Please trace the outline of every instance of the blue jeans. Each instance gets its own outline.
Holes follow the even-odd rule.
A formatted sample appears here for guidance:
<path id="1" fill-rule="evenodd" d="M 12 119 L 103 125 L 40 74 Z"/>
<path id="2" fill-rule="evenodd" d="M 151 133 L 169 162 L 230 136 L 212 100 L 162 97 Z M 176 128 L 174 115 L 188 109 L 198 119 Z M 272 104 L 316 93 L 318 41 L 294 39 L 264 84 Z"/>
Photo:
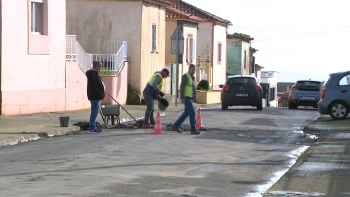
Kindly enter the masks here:
<path id="1" fill-rule="evenodd" d="M 193 99 L 191 98 L 185 98 L 185 101 L 184 106 L 185 104 L 184 112 L 179 118 L 173 125 L 172 127 L 174 128 L 178 128 L 185 120 L 187 117 L 188 116 L 189 116 L 191 128 L 191 130 L 195 130 L 196 129 L 195 122 L 195 111 L 193 105 Z"/>
<path id="2" fill-rule="evenodd" d="M 89 130 L 92 131 L 96 129 L 96 124 L 97 116 L 99 112 L 101 101 L 102 100 L 93 100 L 89 101 L 91 102 L 91 109 L 90 122 L 89 126 L 90 126 Z"/>

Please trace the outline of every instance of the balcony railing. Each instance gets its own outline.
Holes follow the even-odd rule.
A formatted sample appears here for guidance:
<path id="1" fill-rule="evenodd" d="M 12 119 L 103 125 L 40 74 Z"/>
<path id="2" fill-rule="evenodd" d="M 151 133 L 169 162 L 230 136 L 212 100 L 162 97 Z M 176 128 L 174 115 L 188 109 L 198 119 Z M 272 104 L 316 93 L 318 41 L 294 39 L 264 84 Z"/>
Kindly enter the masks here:
<path id="1" fill-rule="evenodd" d="M 100 74 L 102 76 L 118 76 L 120 72 L 124 65 L 124 62 L 127 61 L 127 41 L 108 41 L 107 46 L 107 54 L 92 54 L 86 53 L 79 43 L 76 40 L 76 35 L 67 35 L 66 41 L 67 45 L 66 50 L 66 57 L 67 61 L 77 61 L 79 66 L 83 72 L 85 72 L 90 69 L 91 69 L 94 61 L 100 61 L 103 65 Z"/>

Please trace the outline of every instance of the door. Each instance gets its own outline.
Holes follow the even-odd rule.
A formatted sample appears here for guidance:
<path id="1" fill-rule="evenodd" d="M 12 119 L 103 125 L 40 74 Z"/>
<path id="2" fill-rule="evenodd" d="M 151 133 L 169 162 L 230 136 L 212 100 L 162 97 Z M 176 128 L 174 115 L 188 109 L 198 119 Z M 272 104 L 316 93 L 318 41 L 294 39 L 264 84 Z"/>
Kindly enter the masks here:
<path id="1" fill-rule="evenodd" d="M 347 102 L 350 107 L 350 74 L 349 74 L 345 76 L 339 81 L 338 93 L 340 96 L 338 97 L 342 100 Z"/>
<path id="2" fill-rule="evenodd" d="M 177 68 L 176 70 L 176 64 L 172 64 L 171 67 L 171 95 L 176 95 L 176 80 L 177 76 L 176 72 Z"/>

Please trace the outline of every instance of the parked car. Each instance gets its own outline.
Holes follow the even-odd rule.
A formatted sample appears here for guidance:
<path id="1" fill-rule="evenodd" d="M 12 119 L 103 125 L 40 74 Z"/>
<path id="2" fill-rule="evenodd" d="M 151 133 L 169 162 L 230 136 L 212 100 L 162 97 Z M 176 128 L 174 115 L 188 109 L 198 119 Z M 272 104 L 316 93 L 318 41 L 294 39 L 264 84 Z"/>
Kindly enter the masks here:
<path id="1" fill-rule="evenodd" d="M 291 87 L 288 98 L 288 108 L 291 109 L 297 109 L 298 106 L 311 106 L 315 108 L 317 108 L 317 104 L 320 99 L 320 93 L 321 83 L 320 81 L 306 80 L 299 80 Z"/>
<path id="2" fill-rule="evenodd" d="M 345 119 L 348 115 L 350 107 L 350 71 L 346 71 L 342 72 L 330 74 L 330 76 L 326 83 L 322 86 L 321 93 L 321 99 L 318 103 L 319 112 L 322 114 L 328 114 L 334 119 Z"/>
<path id="3" fill-rule="evenodd" d="M 221 98 L 222 102 L 222 110 L 227 110 L 229 106 L 233 106 L 237 105 L 241 106 L 243 105 L 256 106 L 258 110 L 262 110 L 262 88 L 257 82 L 256 78 L 254 76 L 240 75 L 238 76 L 233 76 L 229 77 L 224 85 L 220 85 L 220 88 L 222 88 Z"/>

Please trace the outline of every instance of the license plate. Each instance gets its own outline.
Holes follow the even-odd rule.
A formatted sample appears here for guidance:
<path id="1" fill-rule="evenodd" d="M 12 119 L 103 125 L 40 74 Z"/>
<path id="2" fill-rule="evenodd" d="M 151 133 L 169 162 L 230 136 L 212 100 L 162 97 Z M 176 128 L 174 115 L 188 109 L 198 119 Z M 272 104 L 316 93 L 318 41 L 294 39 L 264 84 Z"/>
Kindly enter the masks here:
<path id="1" fill-rule="evenodd" d="M 312 97 L 303 96 L 302 99 L 309 100 L 316 100 L 314 99 L 316 98 Z"/>
<path id="2" fill-rule="evenodd" d="M 247 97 L 249 95 L 247 94 L 236 94 L 237 97 Z"/>

